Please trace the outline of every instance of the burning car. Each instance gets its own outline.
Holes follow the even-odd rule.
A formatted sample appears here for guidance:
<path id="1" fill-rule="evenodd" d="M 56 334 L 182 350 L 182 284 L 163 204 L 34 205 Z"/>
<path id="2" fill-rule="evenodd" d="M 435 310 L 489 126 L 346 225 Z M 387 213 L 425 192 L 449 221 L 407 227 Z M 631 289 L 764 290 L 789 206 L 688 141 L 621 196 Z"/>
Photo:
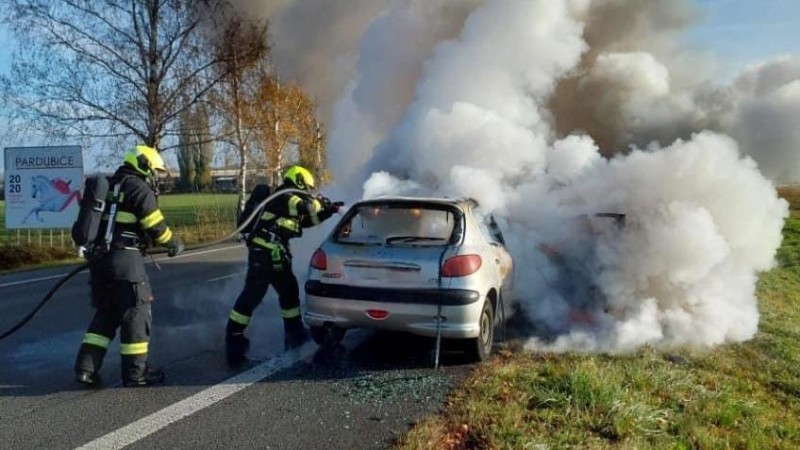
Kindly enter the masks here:
<path id="1" fill-rule="evenodd" d="M 340 342 L 348 329 L 367 328 L 403 332 L 455 340 L 473 360 L 485 360 L 491 352 L 495 327 L 504 316 L 512 295 L 514 274 L 512 258 L 506 249 L 503 237 L 493 217 L 480 215 L 476 201 L 437 198 L 384 197 L 354 204 L 312 256 L 305 290 L 304 319 L 310 327 L 312 337 L 319 345 L 330 346 Z"/>

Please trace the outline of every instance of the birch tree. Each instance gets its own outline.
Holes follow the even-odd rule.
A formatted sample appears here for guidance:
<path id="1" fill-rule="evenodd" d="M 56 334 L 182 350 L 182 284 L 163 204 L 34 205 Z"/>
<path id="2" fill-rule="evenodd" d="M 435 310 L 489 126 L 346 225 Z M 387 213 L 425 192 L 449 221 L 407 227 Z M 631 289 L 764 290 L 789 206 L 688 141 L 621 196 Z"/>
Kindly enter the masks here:
<path id="1" fill-rule="evenodd" d="M 221 80 L 213 96 L 213 103 L 220 114 L 224 136 L 231 136 L 226 140 L 235 150 L 239 158 L 238 177 L 238 210 L 243 211 L 247 189 L 247 174 L 249 167 L 249 157 L 253 136 L 263 119 L 259 111 L 257 94 L 258 80 L 268 69 L 269 48 L 267 44 L 267 23 L 255 22 L 246 23 L 238 17 L 231 17 L 228 21 L 224 32 L 217 46 L 218 58 L 223 62 L 219 67 L 221 74 Z"/>
<path id="2" fill-rule="evenodd" d="M 319 175 L 324 173 L 324 157 L 323 153 L 324 139 L 321 128 L 315 117 L 315 104 L 312 98 L 295 85 L 283 82 L 275 76 L 265 76 L 260 81 L 258 91 L 258 104 L 262 110 L 263 119 L 258 135 L 259 144 L 269 165 L 269 172 L 273 185 L 279 184 L 280 177 L 286 164 L 301 163 L 310 168 Z M 285 154 L 290 146 L 297 146 L 299 161 L 289 161 Z"/>

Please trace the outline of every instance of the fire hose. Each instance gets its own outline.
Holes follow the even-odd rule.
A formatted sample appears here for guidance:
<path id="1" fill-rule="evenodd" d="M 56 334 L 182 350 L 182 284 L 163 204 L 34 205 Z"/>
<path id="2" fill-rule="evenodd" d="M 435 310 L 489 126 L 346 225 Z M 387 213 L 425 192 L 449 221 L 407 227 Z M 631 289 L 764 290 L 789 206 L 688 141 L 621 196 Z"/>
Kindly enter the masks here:
<path id="1" fill-rule="evenodd" d="M 208 248 L 225 242 L 237 237 L 240 233 L 248 227 L 253 220 L 260 216 L 261 212 L 266 205 L 278 197 L 289 193 L 308 194 L 307 192 L 297 189 L 284 189 L 274 193 L 263 200 L 246 219 L 231 233 L 213 241 L 186 247 L 185 251 L 188 252 Z M 48 292 L 34 309 L 20 321 L 0 336 L 0 340 L 5 339 L 28 323 L 62 286 L 79 273 L 88 268 L 89 263 L 83 263 L 68 273 L 57 282 Z M 148 253 L 152 255 L 167 253 L 168 249 L 158 249 Z"/>

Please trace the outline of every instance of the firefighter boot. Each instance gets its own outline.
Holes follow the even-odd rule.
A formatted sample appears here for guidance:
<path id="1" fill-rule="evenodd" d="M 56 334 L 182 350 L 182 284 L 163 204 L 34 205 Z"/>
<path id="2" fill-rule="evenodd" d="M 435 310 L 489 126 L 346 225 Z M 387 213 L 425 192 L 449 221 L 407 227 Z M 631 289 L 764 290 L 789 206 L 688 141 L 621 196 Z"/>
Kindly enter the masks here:
<path id="1" fill-rule="evenodd" d="M 284 350 L 289 351 L 300 347 L 304 344 L 309 341 L 310 337 L 299 317 L 294 319 L 289 319 L 284 321 Z"/>
<path id="2" fill-rule="evenodd" d="M 249 361 L 246 354 L 249 349 L 249 340 L 240 333 L 228 334 L 226 337 L 226 356 L 228 364 L 231 368 L 238 368 L 240 367 Z"/>
<path id="3" fill-rule="evenodd" d="M 91 344 L 83 343 L 80 348 L 74 368 L 75 372 L 75 380 L 83 384 L 91 386 L 95 386 L 100 384 L 101 380 L 98 372 L 101 368 L 106 351 L 104 347 Z"/>
<path id="4" fill-rule="evenodd" d="M 76 370 L 76 374 L 75 379 L 76 381 L 90 386 L 98 385 L 102 382 L 99 374 L 83 370 Z"/>
<path id="5" fill-rule="evenodd" d="M 156 368 L 149 368 L 149 366 L 141 377 L 134 379 L 127 379 L 123 380 L 124 387 L 141 387 L 150 386 L 163 383 L 165 376 L 163 370 Z"/>

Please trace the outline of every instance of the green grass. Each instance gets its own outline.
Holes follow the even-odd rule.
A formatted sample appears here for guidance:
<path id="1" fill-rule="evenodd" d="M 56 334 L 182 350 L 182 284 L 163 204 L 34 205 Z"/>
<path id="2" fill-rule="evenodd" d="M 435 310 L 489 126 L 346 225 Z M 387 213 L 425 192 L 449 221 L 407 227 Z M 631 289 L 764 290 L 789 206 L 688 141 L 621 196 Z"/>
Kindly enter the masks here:
<path id="1" fill-rule="evenodd" d="M 169 224 L 174 227 L 192 226 L 202 223 L 208 223 L 214 221 L 221 221 L 227 223 L 235 223 L 237 194 L 173 194 L 159 196 L 159 204 Z"/>
<path id="2" fill-rule="evenodd" d="M 454 391 L 442 413 L 419 423 L 396 443 L 397 449 L 525 449 L 529 448 L 634 449 L 800 449 L 800 213 L 800 189 L 780 193 L 792 203 L 793 214 L 784 227 L 784 242 L 778 253 L 778 267 L 760 276 L 757 288 L 761 317 L 759 332 L 748 342 L 722 346 L 705 352 L 685 350 L 669 354 L 649 348 L 624 356 L 540 353 L 523 351 L 518 344 L 502 350 L 487 363 L 476 368 L 466 382 Z"/>
<path id="3" fill-rule="evenodd" d="M 159 204 L 170 227 L 181 236 L 182 240 L 187 244 L 192 244 L 216 240 L 234 231 L 236 219 L 236 194 L 174 194 L 159 197 Z"/>

